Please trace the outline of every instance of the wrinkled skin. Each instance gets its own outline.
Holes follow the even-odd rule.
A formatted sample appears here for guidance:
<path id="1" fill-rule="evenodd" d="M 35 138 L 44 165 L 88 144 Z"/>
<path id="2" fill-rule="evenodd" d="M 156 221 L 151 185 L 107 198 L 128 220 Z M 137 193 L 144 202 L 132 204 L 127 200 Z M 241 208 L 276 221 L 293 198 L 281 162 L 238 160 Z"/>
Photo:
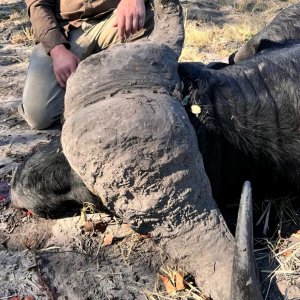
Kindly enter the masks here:
<path id="1" fill-rule="evenodd" d="M 245 276 L 233 277 L 232 286 L 230 277 L 233 253 L 233 240 L 211 194 L 210 186 L 197 145 L 196 135 L 180 102 L 180 82 L 177 72 L 177 62 L 180 38 L 168 40 L 161 45 L 151 42 L 117 46 L 108 53 L 101 53 L 91 57 L 79 65 L 77 72 L 71 77 L 66 96 L 66 108 L 62 139 L 64 152 L 73 169 L 83 180 L 90 191 L 99 196 L 108 209 L 130 223 L 135 230 L 142 233 L 150 231 L 161 247 L 195 276 L 198 286 L 215 299 L 239 299 L 242 289 L 248 300 L 260 299 L 261 295 L 256 282 L 253 289 L 244 290 L 246 276 L 254 276 L 253 258 L 252 254 L 245 260 L 238 249 L 246 246 L 236 239 L 234 271 L 242 274 L 245 264 L 251 272 Z M 299 46 L 295 44 L 283 50 L 271 50 L 239 65 L 213 70 L 186 65 L 181 71 L 192 87 L 192 102 L 203 107 L 198 119 L 197 133 L 202 145 L 206 167 L 213 174 L 213 164 L 208 164 L 205 137 L 214 138 L 220 136 L 229 142 L 232 148 L 250 155 L 254 159 L 261 156 L 280 174 L 287 175 L 290 182 L 297 182 L 298 175 L 297 171 L 291 174 L 289 170 L 295 165 L 299 171 L 298 134 L 299 116 L 297 102 L 299 92 L 295 80 L 299 73 Z M 252 224 L 250 201 L 242 205 L 240 232 L 247 232 L 246 247 L 252 248 L 252 234 L 248 224 Z M 100 72 L 92 72 L 96 64 Z M 153 36 L 160 31 L 154 28 Z M 243 193 L 242 199 L 250 198 Z"/>
<path id="2" fill-rule="evenodd" d="M 116 46 L 108 53 L 100 53 L 85 60 L 69 82 L 66 98 L 66 121 L 63 127 L 62 136 L 63 149 L 72 167 L 92 192 L 100 197 L 107 208 L 131 224 L 133 229 L 141 233 L 151 232 L 162 248 L 194 275 L 198 284 L 209 294 L 213 295 L 215 299 L 228 299 L 230 288 L 230 277 L 224 274 L 230 274 L 233 245 L 232 237 L 212 197 L 209 182 L 204 170 L 201 155 L 198 149 L 196 135 L 181 104 L 176 97 L 179 93 L 180 82 L 177 71 L 177 57 L 171 49 L 165 46 L 152 43 L 141 43 Z M 91 87 L 88 81 L 97 82 L 102 81 L 102 86 L 95 85 L 96 93 Z M 97 60 L 100 72 L 91 74 L 92 68 Z M 129 81 L 126 74 L 135 70 Z M 216 281 L 223 283 L 218 287 L 214 286 Z M 111 68 L 104 67 L 109 63 Z M 78 78 L 82 79 L 79 85 Z"/>
<path id="3" fill-rule="evenodd" d="M 298 104 L 300 93 L 298 83 L 300 68 L 300 44 L 295 44 L 280 48 L 270 49 L 237 65 L 228 66 L 220 70 L 213 70 L 196 66 L 181 65 L 181 73 L 190 78 L 191 90 L 191 103 L 200 105 L 202 110 L 198 117 L 198 130 L 209 138 L 220 136 L 236 150 L 246 154 L 252 162 L 263 161 L 262 167 L 267 167 L 271 176 L 285 179 L 294 190 L 299 189 L 300 165 L 299 137 L 300 115 Z M 209 154 L 205 148 L 208 143 L 203 142 L 201 152 L 205 155 Z M 193 78 L 193 69 L 197 68 L 197 76 Z M 209 168 L 213 168 L 212 164 Z"/>

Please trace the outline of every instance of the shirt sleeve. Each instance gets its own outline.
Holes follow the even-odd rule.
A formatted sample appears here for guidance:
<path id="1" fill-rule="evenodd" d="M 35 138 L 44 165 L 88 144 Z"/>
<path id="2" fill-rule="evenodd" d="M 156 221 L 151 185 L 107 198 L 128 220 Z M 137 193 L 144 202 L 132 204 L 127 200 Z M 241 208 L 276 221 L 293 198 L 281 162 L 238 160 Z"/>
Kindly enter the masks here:
<path id="1" fill-rule="evenodd" d="M 36 39 L 41 42 L 44 47 L 47 54 L 56 46 L 60 44 L 64 44 L 68 46 L 68 41 L 60 30 L 56 19 L 54 13 L 55 0 L 26 0 L 26 4 Z"/>

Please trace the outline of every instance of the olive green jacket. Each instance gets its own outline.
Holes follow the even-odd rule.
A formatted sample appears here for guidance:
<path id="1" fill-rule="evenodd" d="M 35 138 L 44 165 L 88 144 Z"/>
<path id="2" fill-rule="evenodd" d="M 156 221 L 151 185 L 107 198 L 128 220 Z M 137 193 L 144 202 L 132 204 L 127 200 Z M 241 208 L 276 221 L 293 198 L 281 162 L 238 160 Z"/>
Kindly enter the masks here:
<path id="1" fill-rule="evenodd" d="M 47 53 L 58 44 L 64 44 L 68 47 L 68 42 L 67 38 L 68 32 L 72 27 L 79 27 L 83 20 L 100 18 L 105 14 L 115 9 L 121 0 L 25 0 L 27 5 L 29 15 L 31 20 L 34 33 L 37 41 L 42 43 Z"/>

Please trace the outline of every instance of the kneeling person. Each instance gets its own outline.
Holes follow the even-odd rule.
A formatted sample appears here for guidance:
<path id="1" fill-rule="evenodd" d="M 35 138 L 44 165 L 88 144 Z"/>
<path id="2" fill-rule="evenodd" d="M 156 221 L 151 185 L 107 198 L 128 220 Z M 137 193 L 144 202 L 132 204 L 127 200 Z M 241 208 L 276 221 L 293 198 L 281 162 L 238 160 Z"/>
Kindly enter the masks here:
<path id="1" fill-rule="evenodd" d="M 36 39 L 39 43 L 33 48 L 23 94 L 23 99 L 19 111 L 23 117 L 32 128 L 39 129 L 47 129 L 60 119 L 64 109 L 64 97 L 67 80 L 76 69 L 80 61 L 92 54 L 105 49 L 114 44 L 137 39 L 148 34 L 153 24 L 150 4 L 146 9 L 144 0 L 76 0 L 72 1 L 64 0 L 26 0 L 29 13 Z"/>

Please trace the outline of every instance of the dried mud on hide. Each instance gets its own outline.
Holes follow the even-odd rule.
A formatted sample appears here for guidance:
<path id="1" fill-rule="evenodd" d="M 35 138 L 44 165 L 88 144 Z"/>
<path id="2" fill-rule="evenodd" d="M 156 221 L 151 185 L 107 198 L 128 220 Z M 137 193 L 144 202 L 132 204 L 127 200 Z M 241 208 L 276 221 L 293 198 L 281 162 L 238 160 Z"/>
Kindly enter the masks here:
<path id="1" fill-rule="evenodd" d="M 160 268 L 166 263 L 172 264 L 156 246 L 150 237 L 135 236 L 126 225 L 120 225 L 114 218 L 102 214 L 88 215 L 88 219 L 93 218 L 95 224 L 103 224 L 91 231 L 86 231 L 80 228 L 80 216 L 56 220 L 42 220 L 11 208 L 9 194 L 11 176 L 17 165 L 39 145 L 47 142 L 60 133 L 58 129 L 39 131 L 30 129 L 17 112 L 20 104 L 32 42 L 24 7 L 24 2 L 19 0 L 0 0 L 0 7 L 0 299 L 21 299 L 10 297 L 29 296 L 39 299 L 147 299 L 146 293 L 148 290 L 148 299 L 177 299 L 165 292 L 166 288 L 158 278 Z M 270 250 L 266 242 L 258 243 L 256 254 L 259 268 L 263 276 L 263 291 L 268 300 L 280 300 L 285 298 L 280 294 L 287 290 L 288 296 L 284 299 L 300 299 L 299 253 L 300 249 L 292 246 L 300 244 L 300 237 L 291 235 Z M 193 1 L 182 1 L 190 19 L 200 18 L 206 22 L 221 24 L 237 19 L 234 10 L 227 5 L 222 6 L 224 1 Z M 285 274 L 277 274 L 278 281 L 271 273 L 278 267 L 279 262 L 284 263 L 293 259 L 296 276 L 286 278 Z M 192 298 L 185 295 L 179 299 L 207 299 L 204 297 Z M 274 259 L 274 253 L 278 260 Z"/>

